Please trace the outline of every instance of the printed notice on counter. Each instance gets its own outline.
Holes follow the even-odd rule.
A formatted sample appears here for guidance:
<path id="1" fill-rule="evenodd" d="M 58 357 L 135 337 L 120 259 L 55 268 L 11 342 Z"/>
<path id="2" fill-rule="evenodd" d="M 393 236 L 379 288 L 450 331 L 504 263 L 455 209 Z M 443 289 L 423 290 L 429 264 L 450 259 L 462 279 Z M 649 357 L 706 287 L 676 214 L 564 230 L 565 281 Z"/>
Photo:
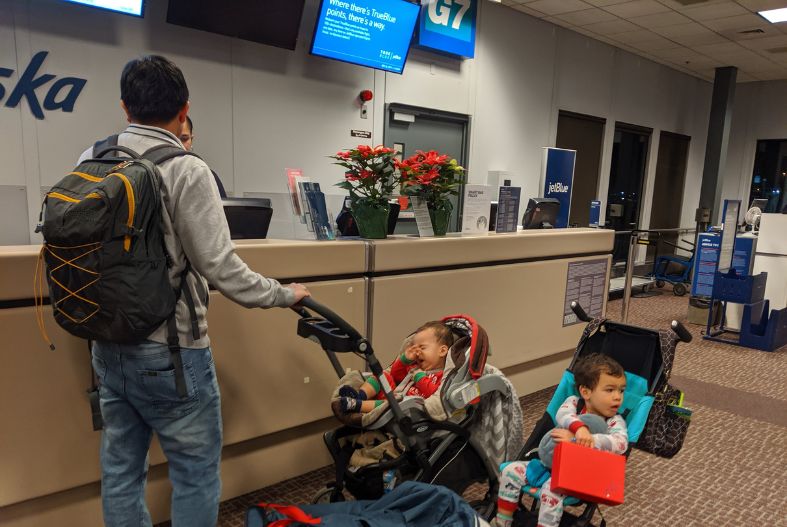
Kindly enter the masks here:
<path id="1" fill-rule="evenodd" d="M 464 234 L 479 233 L 488 233 L 489 229 L 492 187 L 487 185 L 471 185 L 469 184 L 464 186 L 464 193 L 462 217 L 462 228 L 461 232 Z"/>
<path id="2" fill-rule="evenodd" d="M 431 219 L 425 198 L 415 196 L 411 196 L 410 200 L 414 214 L 418 231 L 419 237 L 434 237 L 434 232 Z"/>
<path id="3" fill-rule="evenodd" d="M 521 191 L 521 187 L 501 186 L 499 189 L 498 205 L 496 223 L 496 233 L 516 232 L 519 219 L 519 208 Z"/>
<path id="4" fill-rule="evenodd" d="M 593 318 L 600 317 L 603 313 L 604 299 L 608 289 L 607 284 L 608 259 L 600 259 L 596 260 L 588 260 L 569 263 L 567 274 L 563 319 L 563 327 L 580 322 L 570 307 L 572 301 L 577 301 L 588 315 Z"/>

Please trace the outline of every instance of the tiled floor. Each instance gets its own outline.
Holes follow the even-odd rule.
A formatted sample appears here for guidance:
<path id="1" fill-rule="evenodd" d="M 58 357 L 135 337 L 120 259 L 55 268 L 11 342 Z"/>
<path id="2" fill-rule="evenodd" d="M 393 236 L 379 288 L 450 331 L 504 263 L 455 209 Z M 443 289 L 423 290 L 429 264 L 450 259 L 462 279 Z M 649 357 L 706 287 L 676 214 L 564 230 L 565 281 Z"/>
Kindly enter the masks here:
<path id="1" fill-rule="evenodd" d="M 679 345 L 673 375 L 674 384 L 685 389 L 687 404 L 694 409 L 691 427 L 682 451 L 672 459 L 663 459 L 638 451 L 632 453 L 627 468 L 626 503 L 618 507 L 603 507 L 602 511 L 610 526 L 662 527 L 667 526 L 737 527 L 748 526 L 787 527 L 787 348 L 768 353 L 702 340 L 699 326 L 688 326 L 696 338 L 692 343 Z M 247 506 L 258 501 L 306 503 L 317 490 L 333 478 L 330 466 L 228 501 L 221 505 L 219 526 L 224 527 L 242 527 Z M 629 323 L 655 328 L 667 327 L 672 318 L 685 319 L 688 298 L 673 297 L 668 288 L 659 295 L 632 299 Z M 521 398 L 525 418 L 524 433 L 528 434 L 551 398 L 551 390 L 544 390 Z M 613 319 L 619 317 L 621 301 L 612 301 L 607 314 Z"/>

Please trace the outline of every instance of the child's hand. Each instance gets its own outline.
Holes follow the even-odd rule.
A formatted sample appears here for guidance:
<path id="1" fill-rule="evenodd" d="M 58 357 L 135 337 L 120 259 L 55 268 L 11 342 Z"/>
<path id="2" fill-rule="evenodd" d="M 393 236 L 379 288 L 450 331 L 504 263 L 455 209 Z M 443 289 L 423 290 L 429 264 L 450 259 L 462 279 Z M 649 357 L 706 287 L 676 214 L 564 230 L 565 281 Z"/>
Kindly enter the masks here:
<path id="1" fill-rule="evenodd" d="M 592 435 L 587 427 L 583 426 L 577 430 L 575 434 L 576 442 L 579 445 L 587 447 L 594 447 L 594 441 Z"/>
<path id="2" fill-rule="evenodd" d="M 551 436 L 555 443 L 566 442 L 570 442 L 574 437 L 573 433 L 566 429 L 554 428 L 550 433 Z"/>
<path id="3" fill-rule="evenodd" d="M 418 347 L 414 344 L 410 344 L 410 345 L 406 347 L 404 354 L 406 359 L 411 362 L 415 361 L 417 359 L 417 355 Z"/>

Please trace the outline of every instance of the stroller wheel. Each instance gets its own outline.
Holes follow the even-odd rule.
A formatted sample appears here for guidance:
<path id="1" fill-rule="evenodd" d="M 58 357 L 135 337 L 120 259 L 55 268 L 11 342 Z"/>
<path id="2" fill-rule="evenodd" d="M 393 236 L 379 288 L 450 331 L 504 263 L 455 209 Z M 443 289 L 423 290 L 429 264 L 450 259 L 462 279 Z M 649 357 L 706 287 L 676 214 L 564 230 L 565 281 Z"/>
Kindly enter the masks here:
<path id="1" fill-rule="evenodd" d="M 656 280 L 656 287 L 659 288 L 663 288 L 665 285 L 665 281 L 663 280 Z"/>
<path id="2" fill-rule="evenodd" d="M 329 503 L 345 501 L 344 495 L 338 490 L 334 487 L 324 487 L 317 492 L 312 498 L 311 503 L 314 504 L 325 504 Z"/>
<path id="3" fill-rule="evenodd" d="M 685 295 L 687 291 L 686 286 L 682 283 L 675 283 L 673 286 L 673 294 L 676 296 L 683 296 Z"/>

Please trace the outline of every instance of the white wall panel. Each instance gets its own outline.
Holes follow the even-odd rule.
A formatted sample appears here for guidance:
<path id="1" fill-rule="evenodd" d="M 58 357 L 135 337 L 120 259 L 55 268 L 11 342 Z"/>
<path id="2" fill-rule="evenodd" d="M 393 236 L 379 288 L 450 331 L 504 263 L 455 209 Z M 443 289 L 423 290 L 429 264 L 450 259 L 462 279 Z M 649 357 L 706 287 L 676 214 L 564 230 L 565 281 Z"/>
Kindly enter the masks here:
<path id="1" fill-rule="evenodd" d="M 22 132 L 21 115 L 23 110 L 22 106 L 15 108 L 7 108 L 5 104 L 11 93 L 20 73 L 17 62 L 13 11 L 10 5 L 2 4 L 0 8 L 0 68 L 12 69 L 15 73 L 9 78 L 0 78 L 0 84 L 3 88 L 4 96 L 0 102 L 0 158 L 3 166 L 0 170 L 0 185 L 25 185 L 25 171 L 22 141 Z"/>

